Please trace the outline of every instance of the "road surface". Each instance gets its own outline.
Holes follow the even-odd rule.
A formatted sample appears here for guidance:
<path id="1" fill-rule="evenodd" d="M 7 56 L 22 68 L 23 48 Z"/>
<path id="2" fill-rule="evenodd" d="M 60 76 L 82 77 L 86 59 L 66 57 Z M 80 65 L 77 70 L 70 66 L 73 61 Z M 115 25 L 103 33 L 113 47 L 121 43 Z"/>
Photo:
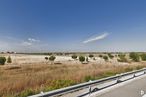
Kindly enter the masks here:
<path id="1" fill-rule="evenodd" d="M 92 94 L 90 95 L 85 96 L 87 97 L 146 97 L 146 96 L 142 95 L 144 96 L 141 95 L 141 90 L 145 91 L 146 93 L 146 75 L 142 75 L 144 76 L 136 77 L 135 79 L 129 80 L 127 81 L 116 85 L 100 91 Z"/>

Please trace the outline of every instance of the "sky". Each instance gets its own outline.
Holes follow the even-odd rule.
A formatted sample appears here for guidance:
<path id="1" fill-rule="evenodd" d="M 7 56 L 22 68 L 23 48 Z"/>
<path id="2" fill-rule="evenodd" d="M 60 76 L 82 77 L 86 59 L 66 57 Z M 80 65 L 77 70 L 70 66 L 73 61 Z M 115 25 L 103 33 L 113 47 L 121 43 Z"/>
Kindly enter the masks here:
<path id="1" fill-rule="evenodd" d="M 146 50 L 146 0 L 0 0 L 0 51 L 32 52 L 124 52 L 141 51 L 145 52 Z"/>

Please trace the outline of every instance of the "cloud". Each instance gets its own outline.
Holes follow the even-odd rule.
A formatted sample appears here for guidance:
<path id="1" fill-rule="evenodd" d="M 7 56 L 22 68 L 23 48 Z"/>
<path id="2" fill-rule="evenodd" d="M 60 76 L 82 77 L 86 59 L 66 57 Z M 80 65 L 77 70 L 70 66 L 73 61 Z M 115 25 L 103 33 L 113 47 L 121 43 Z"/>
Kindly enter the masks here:
<path id="1" fill-rule="evenodd" d="M 96 41 L 101 40 L 105 38 L 109 35 L 109 33 L 106 33 L 102 34 L 102 35 L 91 38 L 87 39 L 88 40 L 83 41 L 84 44 Z"/>
<path id="2" fill-rule="evenodd" d="M 21 42 L 22 46 L 31 46 L 41 41 L 33 38 L 28 38 L 27 40 L 22 42 L 22 44 Z"/>
<path id="3" fill-rule="evenodd" d="M 28 41 L 31 42 L 39 42 L 41 41 L 33 38 L 28 38 Z"/>
<path id="4" fill-rule="evenodd" d="M 22 41 L 22 46 L 31 46 L 32 44 L 32 43 L 25 41 L 23 43 Z"/>

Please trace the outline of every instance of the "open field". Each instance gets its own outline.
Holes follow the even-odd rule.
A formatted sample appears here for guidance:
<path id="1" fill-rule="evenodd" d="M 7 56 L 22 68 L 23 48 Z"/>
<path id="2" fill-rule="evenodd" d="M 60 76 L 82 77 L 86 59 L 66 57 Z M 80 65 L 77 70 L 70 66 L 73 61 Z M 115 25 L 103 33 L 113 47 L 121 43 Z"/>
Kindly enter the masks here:
<path id="1" fill-rule="evenodd" d="M 69 56 L 56 56 L 56 58 L 55 62 L 59 62 L 62 64 L 50 64 L 50 62 L 44 59 L 45 55 L 25 55 L 15 54 L 17 55 L 12 55 L 11 54 L 12 62 L 11 64 L 7 64 L 3 66 L 0 66 L 0 97 L 26 97 L 26 96 L 38 93 L 42 91 L 48 91 L 60 88 L 65 87 L 83 82 L 85 82 L 91 80 L 99 79 L 105 77 L 111 76 L 116 74 L 124 72 L 131 71 L 135 69 L 140 69 L 144 67 L 146 67 L 146 63 L 144 62 L 121 63 L 117 62 L 113 59 L 112 61 L 105 62 L 104 60 L 97 57 L 96 56 L 96 60 L 94 60 L 90 59 L 88 64 L 81 64 L 78 60 L 74 60 Z M 7 57 L 11 55 L 9 55 L 0 55 Z"/>

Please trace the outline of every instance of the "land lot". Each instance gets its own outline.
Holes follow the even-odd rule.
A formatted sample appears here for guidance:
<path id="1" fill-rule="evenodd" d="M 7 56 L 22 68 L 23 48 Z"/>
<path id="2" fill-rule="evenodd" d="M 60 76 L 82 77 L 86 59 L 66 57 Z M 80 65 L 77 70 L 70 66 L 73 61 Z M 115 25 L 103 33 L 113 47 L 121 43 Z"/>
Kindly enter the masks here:
<path id="1" fill-rule="evenodd" d="M 32 55 L 12 54 L 14 55 L 6 54 L 0 55 L 6 57 L 11 56 L 12 60 L 12 64 L 7 64 L 3 66 L 0 66 L 0 97 L 26 97 L 26 96 L 34 94 L 39 93 L 42 91 L 48 91 L 72 85 L 84 82 L 91 80 L 99 79 L 105 77 L 111 76 L 120 73 L 134 70 L 135 69 L 140 69 L 146 66 L 146 62 L 139 62 L 133 63 L 135 62 L 127 63 L 120 63 L 115 61 L 114 59 L 107 62 L 105 62 L 102 58 L 96 57 L 96 60 L 90 59 L 88 64 L 80 64 L 82 63 L 77 60 L 73 60 L 70 56 L 56 56 L 56 59 L 53 65 L 49 60 L 45 60 L 46 55 Z"/>

